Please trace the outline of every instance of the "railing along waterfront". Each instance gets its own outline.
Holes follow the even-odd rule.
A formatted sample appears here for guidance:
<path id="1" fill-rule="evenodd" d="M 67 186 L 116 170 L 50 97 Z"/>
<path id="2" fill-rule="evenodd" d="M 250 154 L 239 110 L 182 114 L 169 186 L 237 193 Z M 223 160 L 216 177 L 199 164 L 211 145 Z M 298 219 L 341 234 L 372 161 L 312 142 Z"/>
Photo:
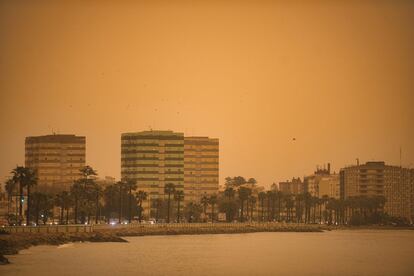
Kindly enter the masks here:
<path id="1" fill-rule="evenodd" d="M 28 226 L 4 226 L 0 228 L 11 233 L 69 233 L 88 232 L 92 232 L 101 230 L 122 229 L 176 229 L 219 228 L 236 228 L 255 227 L 264 229 L 268 228 L 283 227 L 294 228 L 303 226 L 312 227 L 312 225 L 300 223 L 270 222 L 242 222 L 244 223 L 237 222 L 233 223 L 217 222 L 215 223 L 153 223 L 155 224 L 143 223 L 117 224 L 112 225 L 104 223 L 100 224 L 93 224 L 85 225 L 81 224 L 63 225 L 50 225 Z"/>
<path id="2" fill-rule="evenodd" d="M 231 228 L 254 227 L 260 227 L 264 228 L 269 227 L 289 227 L 308 226 L 312 226 L 308 224 L 293 223 L 275 222 L 247 222 L 239 223 L 241 222 L 231 223 L 218 222 L 216 223 L 156 223 L 152 224 L 146 223 L 117 224 L 112 225 L 110 224 L 93 224 L 93 231 L 98 230 L 116 229 L 141 228 L 203 228 Z"/>
<path id="3" fill-rule="evenodd" d="M 88 232 L 92 232 L 93 230 L 92 225 L 40 225 L 38 226 L 4 226 L 0 228 L 10 233 L 69 233 Z"/>

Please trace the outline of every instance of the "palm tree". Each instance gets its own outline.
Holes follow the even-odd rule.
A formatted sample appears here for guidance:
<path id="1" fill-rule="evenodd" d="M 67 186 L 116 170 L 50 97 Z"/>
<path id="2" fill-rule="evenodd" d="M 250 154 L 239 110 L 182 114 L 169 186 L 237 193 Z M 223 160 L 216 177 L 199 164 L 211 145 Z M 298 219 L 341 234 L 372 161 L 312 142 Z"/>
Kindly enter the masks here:
<path id="1" fill-rule="evenodd" d="M 333 214 L 332 212 L 334 211 L 336 216 L 337 204 L 337 200 L 334 198 L 329 198 L 329 199 L 326 205 L 326 209 L 328 210 L 328 224 L 332 224 L 333 222 Z"/>
<path id="2" fill-rule="evenodd" d="M 105 187 L 103 194 L 105 204 L 104 205 L 104 209 L 105 215 L 107 219 L 107 222 L 110 223 L 110 220 L 117 211 L 119 199 L 118 200 L 118 195 L 119 189 L 116 183 Z"/>
<path id="3" fill-rule="evenodd" d="M 10 211 L 12 202 L 13 193 L 15 189 L 16 186 L 13 180 L 13 179 L 9 178 L 5 183 L 5 190 L 7 194 L 8 198 L 8 215 L 10 215 Z"/>
<path id="4" fill-rule="evenodd" d="M 272 221 L 276 220 L 275 219 L 275 205 L 277 197 L 277 192 L 275 190 L 271 190 L 273 191 L 270 191 L 271 203 L 271 205 Z"/>
<path id="5" fill-rule="evenodd" d="M 300 223 L 302 219 L 302 211 L 303 207 L 301 203 L 304 201 L 304 194 L 298 194 L 295 196 L 296 206 L 295 204 L 296 218 L 297 222 Z"/>
<path id="6" fill-rule="evenodd" d="M 117 184 L 116 184 L 119 191 L 119 200 L 118 217 L 118 223 L 121 224 L 122 220 L 122 214 L 123 210 L 122 206 L 123 202 L 122 201 L 123 195 L 123 191 L 125 187 L 125 182 L 121 181 L 118 181 Z"/>
<path id="7" fill-rule="evenodd" d="M 184 196 L 184 192 L 181 190 L 179 190 L 174 193 L 174 198 L 176 202 L 177 200 L 177 223 L 181 222 L 180 221 L 180 204 L 182 200 L 183 202 Z"/>
<path id="8" fill-rule="evenodd" d="M 23 194 L 24 185 L 25 177 L 25 167 L 19 166 L 16 167 L 16 168 L 12 170 L 12 179 L 14 183 L 15 186 L 19 185 L 18 186 L 19 190 L 19 198 L 18 203 L 19 201 L 18 214 L 18 223 L 20 226 L 22 221 L 22 217 L 23 201 L 24 201 Z"/>
<path id="9" fill-rule="evenodd" d="M 156 222 L 160 221 L 159 220 L 161 208 L 163 207 L 163 200 L 161 198 L 157 198 L 155 201 L 156 212 L 155 217 Z"/>
<path id="10" fill-rule="evenodd" d="M 253 185 L 257 184 L 257 181 L 253 178 L 249 178 L 247 181 L 247 183 Z"/>
<path id="11" fill-rule="evenodd" d="M 199 221 L 202 211 L 202 206 L 199 204 L 192 202 L 191 202 L 187 204 L 184 209 L 184 213 L 187 219 L 187 221 L 191 223 L 195 221 Z"/>
<path id="12" fill-rule="evenodd" d="M 318 198 L 318 204 L 317 202 L 318 206 L 319 212 L 318 218 L 319 216 L 319 223 L 322 223 L 322 206 L 324 203 L 324 202 L 323 198 Z"/>
<path id="13" fill-rule="evenodd" d="M 59 224 L 63 224 L 63 218 L 64 208 L 63 197 L 62 193 L 58 193 L 57 195 L 56 193 L 55 200 L 55 205 L 59 207 L 60 209 L 60 211 Z"/>
<path id="14" fill-rule="evenodd" d="M 167 194 L 168 194 L 168 200 L 167 217 L 167 223 L 170 223 L 170 212 L 171 194 L 173 194 L 175 191 L 175 185 L 172 183 L 167 183 L 164 188 L 164 193 Z"/>
<path id="15" fill-rule="evenodd" d="M 206 214 L 208 203 L 209 205 L 209 199 L 207 195 L 205 195 L 201 198 L 200 203 L 202 204 L 203 208 L 204 218 L 204 222 L 206 222 L 207 216 L 207 212 Z"/>
<path id="16" fill-rule="evenodd" d="M 237 177 L 233 177 L 233 185 L 236 187 L 238 187 L 242 185 L 247 183 L 246 179 L 244 177 L 240 176 L 235 176 Z"/>
<path id="17" fill-rule="evenodd" d="M 38 192 L 34 192 L 31 199 L 29 204 L 33 205 L 35 220 L 37 226 L 39 223 L 39 217 L 43 218 L 42 219 L 43 224 L 46 224 L 48 218 L 52 216 L 53 214 L 52 210 L 54 205 L 55 199 L 52 195 L 44 193 Z"/>
<path id="18" fill-rule="evenodd" d="M 281 215 L 282 201 L 284 197 L 284 196 L 283 192 L 279 191 L 278 192 L 277 190 L 276 195 L 278 202 L 278 214 L 277 219 L 280 223 L 281 219 Z"/>
<path id="19" fill-rule="evenodd" d="M 310 221 L 310 215 L 312 203 L 312 197 L 310 193 L 309 192 L 305 192 L 307 193 L 304 193 L 302 198 L 304 203 L 305 215 L 305 223 L 309 223 Z"/>
<path id="20" fill-rule="evenodd" d="M 37 183 L 38 179 L 35 171 L 30 169 L 27 169 L 26 174 L 26 182 L 25 184 L 27 192 L 27 202 L 26 220 L 26 224 L 29 225 L 30 223 L 30 206 L 29 201 L 30 203 L 31 188 L 38 184 Z"/>
<path id="21" fill-rule="evenodd" d="M 212 210 L 211 216 L 212 218 L 212 223 L 214 223 L 215 212 L 215 208 L 214 208 L 218 201 L 217 195 L 215 194 L 214 194 L 210 196 L 209 201 L 210 206 L 211 204 Z"/>
<path id="22" fill-rule="evenodd" d="M 20 198 L 19 203 L 19 224 L 20 226 L 23 219 L 23 212 L 24 192 L 24 186 L 27 190 L 27 201 L 29 203 L 30 195 L 30 188 L 37 184 L 37 178 L 35 172 L 29 168 L 21 166 L 17 166 L 16 168 L 12 170 L 12 179 L 15 185 L 19 184 L 19 194 Z M 30 217 L 30 207 L 27 202 L 26 222 L 29 225 Z"/>
<path id="23" fill-rule="evenodd" d="M 230 200 L 234 198 L 235 194 L 235 190 L 231 187 L 227 188 L 226 188 L 224 192 L 225 197 L 226 197 Z"/>
<path id="24" fill-rule="evenodd" d="M 274 216 L 274 208 L 272 213 L 271 211 L 271 209 L 273 198 L 273 193 L 272 191 L 268 191 L 266 192 L 267 204 L 267 215 L 268 221 L 269 221 L 273 220 Z"/>
<path id="25" fill-rule="evenodd" d="M 256 201 L 256 197 L 252 196 L 249 196 L 248 201 L 250 205 L 250 220 L 253 220 L 253 213 L 256 203 L 257 199 Z"/>
<path id="26" fill-rule="evenodd" d="M 145 191 L 141 191 L 141 190 L 136 193 L 136 197 L 139 205 L 139 222 L 141 222 L 142 218 L 142 214 L 143 210 L 142 205 L 143 201 L 147 199 L 147 193 Z"/>
<path id="27" fill-rule="evenodd" d="M 228 199 L 230 198 L 223 197 L 219 202 L 219 206 L 218 204 L 219 209 L 221 212 L 225 212 L 226 216 L 226 221 L 229 222 L 233 221 L 235 217 L 235 216 L 238 212 L 239 208 L 237 201 L 233 198 Z"/>
<path id="28" fill-rule="evenodd" d="M 245 187 L 240 187 L 238 191 L 238 194 L 241 206 L 241 212 L 240 221 L 243 222 L 244 220 L 244 203 L 248 198 L 251 193 L 251 190 Z"/>
<path id="29" fill-rule="evenodd" d="M 23 201 L 24 201 L 23 197 L 24 179 L 24 170 L 25 168 L 21 166 L 17 166 L 16 168 L 12 170 L 12 179 L 14 183 L 14 186 L 18 187 L 19 192 L 16 196 L 16 204 L 18 201 L 18 209 L 17 222 L 20 226 L 21 225 L 22 217 Z M 18 199 L 17 198 L 18 195 Z"/>
<path id="30" fill-rule="evenodd" d="M 231 177 L 226 177 L 225 180 L 225 185 L 226 189 L 232 187 L 233 185 L 233 178 Z"/>
<path id="31" fill-rule="evenodd" d="M 90 177 L 98 175 L 97 174 L 97 172 L 90 166 L 88 165 L 83 167 L 79 170 L 82 176 L 80 180 L 83 184 L 83 191 L 78 199 L 79 200 L 81 199 L 82 206 L 81 215 L 81 222 L 84 223 L 86 219 L 86 215 L 88 215 L 88 221 L 89 223 L 90 215 L 90 203 L 94 198 L 91 193 L 91 190 L 93 186 L 94 182 L 93 178 Z M 87 210 L 88 214 L 85 214 Z"/>
<path id="32" fill-rule="evenodd" d="M 290 222 L 292 218 L 291 219 L 292 213 L 292 208 L 294 207 L 294 203 L 292 199 L 292 196 L 289 194 L 285 196 L 286 210 L 287 214 L 286 215 L 286 219 L 289 223 Z"/>
<path id="33" fill-rule="evenodd" d="M 327 195 L 323 195 L 322 198 L 322 203 L 324 207 L 324 223 L 326 223 L 328 219 L 327 204 L 329 201 L 329 196 Z"/>
<path id="34" fill-rule="evenodd" d="M 89 178 L 90 180 L 90 176 L 94 176 L 98 174 L 97 173 L 91 166 L 88 165 L 83 167 L 80 170 L 82 177 L 82 178 L 85 182 L 85 188 L 87 183 L 86 183 Z"/>
<path id="35" fill-rule="evenodd" d="M 262 191 L 263 192 L 259 192 L 258 196 L 260 204 L 261 214 L 261 216 L 260 221 L 264 221 L 264 202 L 266 198 L 266 193 Z"/>
<path id="36" fill-rule="evenodd" d="M 62 195 L 62 200 L 64 208 L 65 210 L 66 208 L 66 215 L 65 224 L 68 224 L 69 220 L 69 209 L 72 203 L 72 201 L 70 193 L 66 191 L 64 191 L 60 194 Z"/>
<path id="37" fill-rule="evenodd" d="M 94 183 L 93 188 L 93 192 L 95 196 L 95 224 L 98 224 L 98 218 L 100 217 L 99 213 L 100 214 L 99 202 L 101 197 L 102 197 L 103 192 L 101 186 L 97 184 Z"/>
<path id="38" fill-rule="evenodd" d="M 132 203 L 131 205 L 132 197 L 132 191 L 134 191 L 137 189 L 137 185 L 136 181 L 132 180 L 127 180 L 125 183 L 125 189 L 128 190 L 128 222 L 131 223 L 132 217 Z"/>
<path id="39" fill-rule="evenodd" d="M 78 217 L 79 205 L 80 197 L 81 197 L 83 193 L 82 184 L 82 180 L 75 180 L 73 184 L 70 189 L 70 194 L 73 199 L 74 209 L 74 223 L 77 224 L 78 222 Z"/>

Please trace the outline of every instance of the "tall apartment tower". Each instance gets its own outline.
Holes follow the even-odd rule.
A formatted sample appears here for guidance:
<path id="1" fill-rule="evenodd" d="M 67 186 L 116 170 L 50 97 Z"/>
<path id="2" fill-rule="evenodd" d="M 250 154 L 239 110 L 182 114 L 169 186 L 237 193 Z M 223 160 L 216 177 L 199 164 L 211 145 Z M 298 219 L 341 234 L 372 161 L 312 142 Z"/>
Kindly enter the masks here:
<path id="1" fill-rule="evenodd" d="M 69 189 L 73 182 L 81 177 L 80 169 L 85 166 L 85 144 L 86 140 L 84 136 L 66 135 L 55 134 L 51 135 L 30 137 L 26 137 L 25 142 L 25 166 L 37 171 L 38 182 L 37 189 L 44 191 L 56 192 Z"/>
<path id="2" fill-rule="evenodd" d="M 219 185 L 219 139 L 206 137 L 184 137 L 184 184 L 185 202 L 195 202 L 199 203 L 202 197 L 218 193 Z"/>
<path id="3" fill-rule="evenodd" d="M 151 131 L 153 130 L 133 133 L 122 133 L 121 138 L 121 176 L 123 180 L 131 180 L 136 181 L 139 190 L 145 191 L 148 195 L 148 199 L 143 203 L 144 215 L 148 217 L 155 217 L 156 209 L 156 203 L 158 198 L 165 198 L 164 192 L 164 188 L 167 183 L 175 184 L 176 190 L 183 190 L 184 184 L 184 134 L 171 131 Z"/>
<path id="4" fill-rule="evenodd" d="M 374 196 L 379 195 L 385 197 L 386 201 L 384 209 L 389 215 L 399 217 L 404 217 L 412 222 L 414 219 L 414 213 L 412 213 L 414 209 L 413 192 L 413 177 L 412 170 L 398 166 L 394 166 L 386 165 L 385 162 L 366 162 L 365 164 L 347 167 L 340 170 L 340 194 L 342 199 L 355 196 Z"/>

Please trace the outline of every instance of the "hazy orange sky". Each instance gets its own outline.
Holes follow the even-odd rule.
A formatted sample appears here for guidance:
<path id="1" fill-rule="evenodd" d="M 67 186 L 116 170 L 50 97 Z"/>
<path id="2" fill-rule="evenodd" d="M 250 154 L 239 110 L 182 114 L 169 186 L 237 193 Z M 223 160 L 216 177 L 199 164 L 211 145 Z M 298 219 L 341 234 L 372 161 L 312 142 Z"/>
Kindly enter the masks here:
<path id="1" fill-rule="evenodd" d="M 255 178 L 264 185 L 312 173 L 316 165 L 331 162 L 334 170 L 356 161 L 380 160 L 399 165 L 399 149 L 401 145 L 403 166 L 414 166 L 414 1 L 319 1 L 287 2 L 245 1 L 116 1 L 57 1 L 6 1 L 0 1 L 0 176 L 3 181 L 15 164 L 24 164 L 24 140 L 26 136 L 56 133 L 70 133 L 87 136 L 87 163 L 96 168 L 101 176 L 110 175 L 118 178 L 120 174 L 120 133 L 152 129 L 170 129 L 190 135 L 204 135 L 220 138 L 220 180 L 227 176 L 241 175 Z"/>

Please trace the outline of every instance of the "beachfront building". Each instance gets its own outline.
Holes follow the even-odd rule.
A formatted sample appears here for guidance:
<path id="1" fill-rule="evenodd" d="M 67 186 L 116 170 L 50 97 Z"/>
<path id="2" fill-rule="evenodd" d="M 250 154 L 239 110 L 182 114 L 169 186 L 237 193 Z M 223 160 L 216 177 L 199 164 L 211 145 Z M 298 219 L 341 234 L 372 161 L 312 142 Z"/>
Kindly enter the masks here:
<path id="1" fill-rule="evenodd" d="M 217 194 L 219 189 L 219 141 L 217 138 L 201 137 L 192 137 L 184 137 L 184 184 L 185 202 L 195 202 L 199 203 L 203 196 L 209 196 L 213 194 Z"/>
<path id="2" fill-rule="evenodd" d="M 26 137 L 25 142 L 25 166 L 34 170 L 37 172 L 38 182 L 37 189 L 44 191 L 53 192 L 53 193 L 69 189 L 73 182 L 81 177 L 80 169 L 85 166 L 86 137 L 82 136 L 54 134 L 52 135 Z"/>
<path id="3" fill-rule="evenodd" d="M 184 190 L 184 137 L 183 133 L 168 131 L 157 131 L 153 130 L 132 133 L 123 133 L 121 136 L 121 178 L 125 181 L 129 180 L 136 181 L 139 190 L 145 191 L 148 195 L 147 200 L 143 202 L 144 216 L 154 218 L 157 210 L 157 199 L 166 199 L 164 191 L 165 185 L 169 183 L 174 184 L 176 190 Z"/>
<path id="4" fill-rule="evenodd" d="M 364 164 L 345 167 L 340 172 L 340 195 L 342 199 L 358 196 L 384 196 L 386 200 L 384 211 L 392 216 L 405 218 L 413 222 L 414 215 L 413 212 L 414 207 L 413 194 L 413 175 L 412 170 L 398 166 L 394 166 L 386 165 L 385 162 L 367 162 Z"/>

